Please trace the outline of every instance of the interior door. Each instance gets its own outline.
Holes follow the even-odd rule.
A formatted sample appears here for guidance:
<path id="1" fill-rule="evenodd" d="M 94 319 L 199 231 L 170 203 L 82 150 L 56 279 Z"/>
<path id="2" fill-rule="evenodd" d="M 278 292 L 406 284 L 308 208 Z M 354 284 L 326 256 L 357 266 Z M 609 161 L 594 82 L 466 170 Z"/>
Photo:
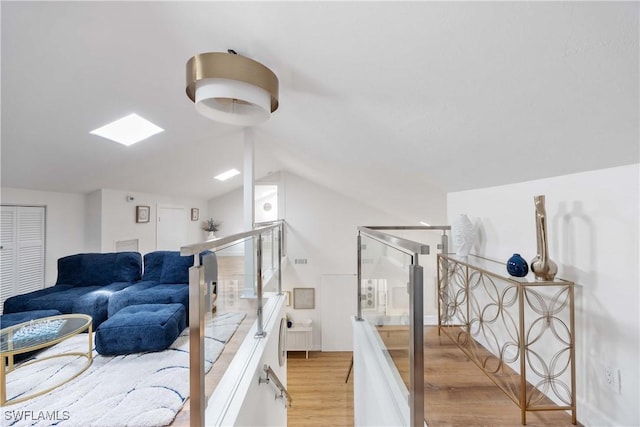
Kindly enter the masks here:
<path id="1" fill-rule="evenodd" d="M 187 229 L 190 219 L 190 215 L 187 208 L 178 206 L 164 206 L 158 205 L 157 212 L 157 231 L 156 250 L 170 250 L 175 251 L 180 249 L 180 247 L 187 244 Z"/>
<path id="2" fill-rule="evenodd" d="M 44 259 L 45 243 L 45 207 L 17 206 L 1 206 L 0 212 L 0 307 L 2 307 L 5 300 L 13 295 L 22 294 L 44 288 L 45 263 Z"/>
<path id="3" fill-rule="evenodd" d="M 17 207 L 0 207 L 0 313 L 5 300 L 11 296 L 15 295 L 17 282 L 16 277 L 16 245 L 17 235 L 16 231 L 17 221 Z"/>

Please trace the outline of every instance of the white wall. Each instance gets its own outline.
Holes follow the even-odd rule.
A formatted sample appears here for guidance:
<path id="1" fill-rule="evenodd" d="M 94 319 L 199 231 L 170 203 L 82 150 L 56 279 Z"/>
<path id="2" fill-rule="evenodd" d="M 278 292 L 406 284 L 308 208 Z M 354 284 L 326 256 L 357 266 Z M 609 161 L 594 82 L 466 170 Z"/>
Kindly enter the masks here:
<path id="1" fill-rule="evenodd" d="M 57 278 L 57 262 L 58 258 L 72 254 L 88 251 L 85 244 L 85 200 L 84 195 L 78 194 L 28 190 L 3 187 L 1 191 L 0 200 L 2 204 L 31 205 L 46 205 L 45 280 L 45 286 L 53 286 Z"/>
<path id="2" fill-rule="evenodd" d="M 216 234 L 217 237 L 223 237 L 246 231 L 243 222 L 243 190 L 240 189 L 226 194 L 217 198 L 208 201 L 208 215 L 203 219 L 212 218 L 217 221 L 221 221 L 220 229 Z"/>
<path id="3" fill-rule="evenodd" d="M 289 265 L 284 277 L 287 289 L 298 287 L 315 287 L 317 293 L 321 292 L 322 275 L 353 275 L 357 273 L 357 227 L 364 225 L 406 225 L 400 216 L 395 217 L 373 207 L 342 195 L 292 174 L 285 174 L 285 217 L 287 224 L 287 253 Z M 320 307 L 316 306 L 316 310 L 291 310 L 293 321 L 308 318 L 313 319 L 314 329 L 313 349 L 321 349 L 321 318 Z M 434 222 L 440 220 L 444 223 L 445 195 L 442 193 L 442 200 L 432 200 L 432 206 L 440 206 L 441 218 L 431 213 L 430 217 Z M 303 258 L 309 260 L 306 265 L 294 264 L 294 259 Z M 397 212 L 402 212 L 403 206 L 396 205 Z M 327 313 L 332 313 L 332 307 L 325 307 Z M 316 294 L 316 302 L 323 300 Z M 346 323 L 344 330 L 349 329 Z"/>
<path id="4" fill-rule="evenodd" d="M 102 191 L 98 190 L 85 195 L 85 239 L 86 247 L 88 252 L 101 252 L 102 246 Z"/>
<path id="5" fill-rule="evenodd" d="M 447 211 L 450 222 L 458 213 L 466 213 L 479 227 L 480 238 L 473 253 L 505 261 L 514 253 L 519 253 L 529 261 L 536 255 L 536 238 L 533 195 L 546 194 L 550 258 L 559 265 L 558 277 L 576 282 L 576 341 L 578 420 L 586 425 L 640 425 L 638 404 L 640 400 L 639 371 L 640 338 L 639 245 L 639 164 L 628 166 L 601 170 L 490 188 L 452 193 L 447 195 Z M 604 383 L 604 366 L 619 368 L 621 375 L 621 394 L 611 391 Z"/>
<path id="6" fill-rule="evenodd" d="M 181 206 L 186 208 L 187 222 L 187 240 L 190 244 L 205 240 L 205 233 L 201 228 L 202 223 L 206 218 L 208 208 L 206 200 L 166 196 L 146 193 L 128 192 L 119 190 L 101 189 L 101 220 L 102 224 L 101 247 L 101 252 L 113 252 L 115 248 L 115 242 L 120 240 L 139 239 L 139 252 L 143 255 L 156 249 L 156 222 L 158 205 Z M 150 206 L 150 221 L 146 223 L 136 223 L 135 219 L 136 209 L 138 205 Z M 199 208 L 201 218 L 197 221 L 190 221 L 190 208 Z M 127 195 L 133 196 L 135 200 L 127 202 Z"/>

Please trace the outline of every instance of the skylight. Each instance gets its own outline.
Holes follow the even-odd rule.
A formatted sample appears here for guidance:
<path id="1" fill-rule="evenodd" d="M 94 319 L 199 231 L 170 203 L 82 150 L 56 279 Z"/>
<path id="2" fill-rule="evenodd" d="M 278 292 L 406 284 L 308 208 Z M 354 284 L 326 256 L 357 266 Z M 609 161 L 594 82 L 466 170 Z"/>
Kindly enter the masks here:
<path id="1" fill-rule="evenodd" d="M 241 173 L 237 170 L 235 169 L 231 169 L 218 175 L 214 177 L 216 180 L 223 181 L 228 180 L 228 179 L 237 175 Z"/>
<path id="2" fill-rule="evenodd" d="M 165 130 L 134 113 L 92 131 L 90 133 L 119 143 L 128 146 L 132 145 Z"/>

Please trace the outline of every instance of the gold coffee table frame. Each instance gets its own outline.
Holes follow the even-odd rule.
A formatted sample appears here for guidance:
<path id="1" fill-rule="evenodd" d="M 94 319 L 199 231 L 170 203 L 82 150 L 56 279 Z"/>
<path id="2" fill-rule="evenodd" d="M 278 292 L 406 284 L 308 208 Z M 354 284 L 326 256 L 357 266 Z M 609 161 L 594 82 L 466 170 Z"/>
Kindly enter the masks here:
<path id="1" fill-rule="evenodd" d="M 25 401 L 44 394 L 68 382 L 83 373 L 92 363 L 92 317 L 84 314 L 69 314 L 41 318 L 22 323 L 0 330 L 2 350 L 0 354 L 3 365 L 0 371 L 0 405 L 10 405 Z M 44 390 L 18 398 L 7 400 L 6 391 L 6 377 L 8 373 L 23 367 L 54 358 L 80 355 L 88 360 L 86 364 L 76 373 L 70 377 Z M 79 352 L 71 352 L 54 355 L 30 361 L 14 366 L 14 357 L 18 355 L 52 346 L 80 333 L 88 331 L 88 349 L 87 353 Z M 13 337 L 15 332 L 26 326 L 34 326 L 64 319 L 63 327 L 51 337 L 32 340 L 26 345 L 14 344 Z"/>

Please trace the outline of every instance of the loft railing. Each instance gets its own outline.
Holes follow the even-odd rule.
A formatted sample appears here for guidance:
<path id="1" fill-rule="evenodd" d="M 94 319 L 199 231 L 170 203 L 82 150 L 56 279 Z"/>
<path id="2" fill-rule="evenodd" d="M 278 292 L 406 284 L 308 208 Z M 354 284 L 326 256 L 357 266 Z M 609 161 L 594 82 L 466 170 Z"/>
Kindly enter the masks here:
<path id="1" fill-rule="evenodd" d="M 283 255 L 284 221 L 280 220 L 269 224 L 256 224 L 253 230 L 235 234 L 230 236 L 184 246 L 180 250 L 182 256 L 194 255 L 194 264 L 189 270 L 189 305 L 190 375 L 190 426 L 195 427 L 205 426 L 206 397 L 205 392 L 205 348 L 204 344 L 205 324 L 212 318 L 213 300 L 213 279 L 216 275 L 211 273 L 212 269 L 228 263 L 229 259 L 240 259 L 244 265 L 231 267 L 244 272 L 217 274 L 216 286 L 219 299 L 215 303 L 218 309 L 240 303 L 239 292 L 239 282 L 245 282 L 245 289 L 252 289 L 252 295 L 243 294 L 252 300 L 250 306 L 254 311 L 257 326 L 256 339 L 266 337 L 263 320 L 264 286 L 266 282 L 276 283 L 275 287 L 278 294 L 282 294 L 281 267 L 281 259 Z M 215 252 L 218 265 L 210 263 L 206 255 L 202 256 L 202 266 L 199 255 L 207 251 Z M 229 279 L 228 274 L 237 274 L 234 278 Z M 233 288 L 236 292 L 229 292 L 229 287 Z"/>
<path id="2" fill-rule="evenodd" d="M 409 426 L 416 427 L 424 425 L 424 332 L 425 280 L 424 269 L 420 262 L 430 261 L 430 277 L 436 278 L 437 266 L 435 257 L 427 257 L 431 253 L 430 246 L 436 246 L 443 254 L 448 252 L 448 237 L 446 232 L 451 226 L 368 226 L 358 228 L 357 245 L 357 273 L 358 277 L 357 320 L 368 322 L 377 332 L 381 347 L 384 348 L 392 371 L 396 373 L 399 388 L 405 390 L 409 404 Z M 425 235 L 425 231 L 442 231 L 442 235 L 436 241 L 433 235 Z M 432 297 L 434 305 L 437 299 L 434 288 Z M 408 358 L 404 355 L 408 352 Z"/>
<path id="3" fill-rule="evenodd" d="M 265 364 L 263 367 L 263 370 L 266 374 L 265 378 L 259 377 L 259 384 L 269 384 L 271 381 L 277 390 L 278 390 L 279 394 L 276 394 L 276 399 L 281 398 L 285 399 L 285 406 L 290 407 L 292 402 L 292 398 L 286 388 L 279 379 L 277 375 L 269 365 Z"/>

